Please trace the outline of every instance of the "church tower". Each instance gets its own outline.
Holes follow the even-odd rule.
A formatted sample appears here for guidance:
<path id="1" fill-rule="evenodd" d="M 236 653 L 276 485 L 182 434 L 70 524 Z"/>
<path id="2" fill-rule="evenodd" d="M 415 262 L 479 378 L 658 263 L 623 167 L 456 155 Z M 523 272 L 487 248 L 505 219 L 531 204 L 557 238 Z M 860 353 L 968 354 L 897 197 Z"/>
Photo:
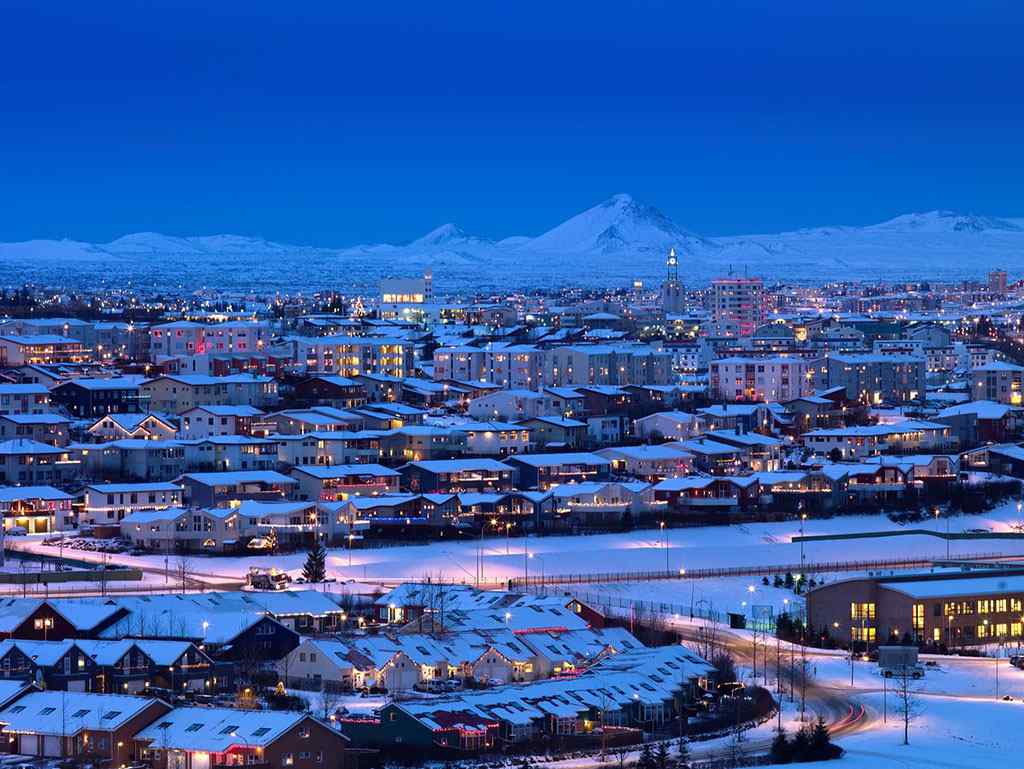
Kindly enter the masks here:
<path id="1" fill-rule="evenodd" d="M 684 300 L 683 287 L 679 280 L 678 269 L 678 259 L 674 248 L 670 248 L 666 263 L 667 274 L 661 290 L 663 311 L 666 315 L 673 314 L 681 314 L 684 309 Z"/>

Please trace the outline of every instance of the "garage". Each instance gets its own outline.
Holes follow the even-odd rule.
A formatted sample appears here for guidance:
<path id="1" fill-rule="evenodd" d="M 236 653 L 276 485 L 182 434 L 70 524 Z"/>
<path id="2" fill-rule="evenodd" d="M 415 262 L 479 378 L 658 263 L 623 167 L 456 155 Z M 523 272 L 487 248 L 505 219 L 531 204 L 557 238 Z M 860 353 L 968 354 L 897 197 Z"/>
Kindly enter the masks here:
<path id="1" fill-rule="evenodd" d="M 18 735 L 18 752 L 23 755 L 38 755 L 38 738 L 36 735 L 26 734 Z"/>
<path id="2" fill-rule="evenodd" d="M 59 736 L 43 735 L 43 755 L 50 757 L 61 757 L 61 740 Z"/>

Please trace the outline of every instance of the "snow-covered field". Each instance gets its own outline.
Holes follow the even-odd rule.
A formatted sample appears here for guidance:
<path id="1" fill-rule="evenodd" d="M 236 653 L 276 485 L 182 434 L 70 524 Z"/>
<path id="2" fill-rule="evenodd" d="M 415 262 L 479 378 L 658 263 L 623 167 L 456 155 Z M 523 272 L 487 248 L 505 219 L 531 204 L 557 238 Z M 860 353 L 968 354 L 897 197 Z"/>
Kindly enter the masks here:
<path id="1" fill-rule="evenodd" d="M 521 575 L 582 574 L 649 570 L 670 570 L 743 566 L 800 565 L 802 546 L 789 540 L 800 533 L 799 521 L 667 530 L 645 530 L 619 534 L 547 537 L 434 542 L 421 545 L 352 550 L 341 548 L 329 550 L 328 574 L 340 580 L 391 581 L 429 576 L 459 582 L 475 580 L 478 550 L 482 551 L 484 580 L 497 583 Z M 926 534 L 805 543 L 802 551 L 807 564 L 839 561 L 945 557 L 946 541 Z M 302 551 L 287 554 L 222 557 L 190 556 L 189 573 L 213 578 L 242 579 L 251 566 L 284 569 L 298 576 L 306 557 Z M 804 534 L 845 534 L 870 531 L 898 532 L 907 527 L 946 532 L 945 520 L 930 520 L 903 527 L 880 515 L 839 517 L 805 522 Z M 982 528 L 995 532 L 1008 532 L 1018 517 L 1015 503 L 1008 503 L 984 515 L 953 517 L 949 523 L 951 532 Z M 953 541 L 948 550 L 952 557 L 995 552 L 1024 556 L 1024 538 Z M 166 558 L 161 555 L 133 556 L 119 553 L 108 557 L 111 561 L 150 569 L 162 574 Z M 9 546 L 49 553 L 39 540 L 27 537 L 8 541 Z M 75 558 L 101 560 L 100 554 L 77 552 Z M 170 556 L 170 569 L 174 570 L 177 558 Z M 746 578 L 746 585 L 759 580 Z"/>

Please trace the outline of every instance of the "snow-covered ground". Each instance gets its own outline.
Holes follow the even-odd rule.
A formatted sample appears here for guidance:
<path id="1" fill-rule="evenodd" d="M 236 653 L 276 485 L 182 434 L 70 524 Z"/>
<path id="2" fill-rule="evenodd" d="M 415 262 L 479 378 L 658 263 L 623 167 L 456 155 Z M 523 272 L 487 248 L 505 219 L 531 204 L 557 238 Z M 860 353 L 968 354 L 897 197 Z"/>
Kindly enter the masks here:
<path id="1" fill-rule="evenodd" d="M 800 565 L 801 545 L 790 540 L 801 533 L 798 521 L 636 532 L 583 536 L 441 541 L 420 545 L 349 550 L 332 548 L 327 559 L 329 575 L 343 581 L 395 581 L 429 576 L 459 582 L 474 582 L 478 552 L 482 552 L 484 580 L 497 583 L 525 574 L 587 574 L 645 570 L 652 571 L 743 566 Z M 905 535 L 804 543 L 802 550 L 806 563 L 890 559 L 944 557 L 947 551 L 945 540 L 927 535 Z M 189 573 L 212 579 L 243 579 L 250 566 L 285 569 L 297 577 L 307 556 L 301 551 L 287 554 L 222 557 L 189 556 Z M 840 517 L 804 522 L 805 535 L 842 534 L 875 531 L 899 532 L 908 528 L 946 532 L 947 523 L 943 518 L 902 526 L 881 515 Z M 948 521 L 951 532 L 983 528 L 993 532 L 1009 532 L 1019 517 L 1015 503 L 1009 503 L 980 516 L 957 516 Z M 1024 556 L 1024 538 L 950 541 L 949 552 L 952 557 L 995 552 Z M 106 556 L 113 562 L 142 567 L 162 574 L 167 563 L 163 555 L 134 556 L 118 554 Z M 52 554 L 37 538 L 8 539 L 8 546 Z M 79 551 L 74 557 L 101 561 L 103 555 Z M 172 574 L 179 559 L 172 555 L 168 561 Z M 745 578 L 745 584 L 760 584 L 756 578 Z M 785 597 L 768 593 L 776 603 Z M 657 589 L 680 583 L 664 582 Z M 698 582 L 697 588 L 713 589 Z"/>
<path id="2" fill-rule="evenodd" d="M 1010 666 L 1005 659 L 998 661 L 963 658 L 943 659 L 937 668 L 928 667 L 925 678 L 915 684 L 915 715 L 910 728 L 910 745 L 904 747 L 902 714 L 890 684 L 883 696 L 881 679 L 874 663 L 857 662 L 854 667 L 854 690 L 850 689 L 850 662 L 838 657 L 815 657 L 816 682 L 838 691 L 857 691 L 856 697 L 871 713 L 870 726 L 859 732 L 838 739 L 848 754 L 836 766 L 843 769 L 925 767 L 987 768 L 996 765 L 1018 765 L 1012 757 L 1019 752 L 1019 730 L 1024 717 L 1024 672 Z M 996 699 L 995 674 L 997 663 L 999 672 L 999 695 L 1012 695 L 1013 702 Z"/>
<path id="3" fill-rule="evenodd" d="M 803 595 L 797 595 L 792 589 L 763 585 L 761 579 L 754 577 L 724 577 L 710 579 L 688 580 L 663 580 L 582 585 L 572 591 L 595 606 L 620 601 L 635 601 L 654 602 L 671 606 L 674 613 L 685 613 L 691 607 L 704 607 L 720 612 L 752 613 L 754 607 L 771 607 L 773 617 L 785 612 L 797 615 L 802 613 Z M 832 581 L 835 575 L 826 575 L 826 581 Z M 843 574 L 844 579 L 855 574 Z"/>

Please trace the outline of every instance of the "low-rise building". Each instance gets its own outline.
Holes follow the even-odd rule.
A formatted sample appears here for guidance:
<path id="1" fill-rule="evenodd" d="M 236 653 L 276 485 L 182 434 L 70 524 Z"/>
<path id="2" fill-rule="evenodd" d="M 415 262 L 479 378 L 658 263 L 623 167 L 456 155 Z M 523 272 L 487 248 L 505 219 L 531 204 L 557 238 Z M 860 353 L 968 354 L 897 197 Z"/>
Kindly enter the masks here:
<path id="1" fill-rule="evenodd" d="M 20 384 L 0 382 L 0 414 L 41 414 L 50 412 L 50 392 L 44 385 L 30 383 Z"/>
<path id="2" fill-rule="evenodd" d="M 16 527 L 30 534 L 69 530 L 77 528 L 77 517 L 72 508 L 73 497 L 51 486 L 26 486 L 4 487 L 0 486 L 0 516 L 4 530 L 8 531 Z"/>
<path id="3" fill-rule="evenodd" d="M 298 496 L 304 500 L 325 501 L 343 501 L 352 496 L 398 493 L 401 472 L 375 464 L 348 464 L 346 465 L 305 465 L 296 467 L 290 472 L 298 483 Z"/>
<path id="4" fill-rule="evenodd" d="M 995 566 L 964 569 L 933 570 L 927 573 L 868 577 L 840 580 L 809 590 L 807 597 L 808 627 L 812 632 L 826 634 L 841 643 L 877 644 L 909 635 L 917 641 L 949 648 L 1015 642 L 1024 637 L 1024 570 Z"/>

